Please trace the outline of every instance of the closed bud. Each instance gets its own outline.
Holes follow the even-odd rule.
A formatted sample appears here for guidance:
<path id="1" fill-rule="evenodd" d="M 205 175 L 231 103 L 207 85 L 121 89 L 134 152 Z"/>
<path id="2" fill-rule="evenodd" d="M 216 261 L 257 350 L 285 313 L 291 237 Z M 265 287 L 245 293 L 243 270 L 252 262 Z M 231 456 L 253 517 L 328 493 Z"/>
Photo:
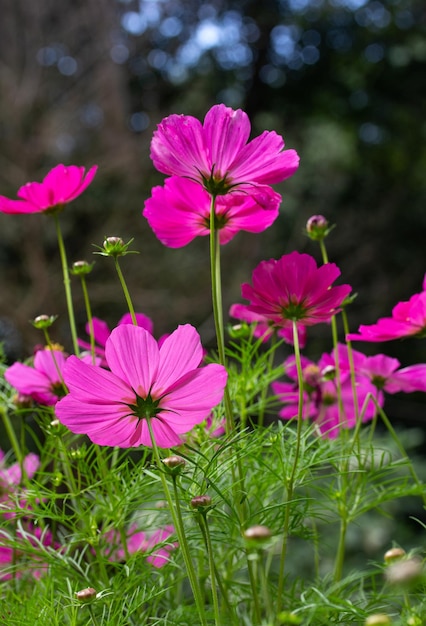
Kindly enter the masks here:
<path id="1" fill-rule="evenodd" d="M 57 318 L 57 316 L 49 316 L 44 314 L 38 316 L 34 319 L 32 323 L 35 328 L 40 329 L 46 329 L 50 327 L 54 322 Z"/>
<path id="2" fill-rule="evenodd" d="M 191 499 L 191 506 L 201 512 L 205 512 L 211 507 L 212 503 L 212 499 L 210 496 L 206 495 L 201 495 L 195 497 Z"/>
<path id="3" fill-rule="evenodd" d="M 184 467 L 185 467 L 186 463 L 185 459 L 177 455 L 172 455 L 172 456 L 164 458 L 162 462 L 168 470 L 170 474 L 175 475 L 180 474 Z"/>
<path id="4" fill-rule="evenodd" d="M 374 614 L 366 618 L 365 623 L 364 621 L 365 626 L 387 626 L 391 624 L 391 620 L 389 616 L 385 614 Z"/>
<path id="5" fill-rule="evenodd" d="M 261 525 L 254 525 L 244 531 L 244 536 L 247 540 L 254 541 L 262 542 L 268 540 L 271 536 L 271 530 L 267 526 Z"/>
<path id="6" fill-rule="evenodd" d="M 229 336 L 233 339 L 247 338 L 251 335 L 252 331 L 250 327 L 247 323 L 244 322 L 237 324 L 228 327 Z"/>
<path id="7" fill-rule="evenodd" d="M 88 603 L 92 601 L 97 598 L 96 597 L 97 593 L 95 589 L 91 587 L 89 587 L 76 592 L 75 593 L 76 599 L 82 603 Z"/>
<path id="8" fill-rule="evenodd" d="M 423 564 L 419 558 L 414 557 L 401 560 L 399 560 L 389 565 L 385 572 L 385 577 L 389 584 L 396 585 L 401 585 L 408 586 L 419 581 L 423 573 Z"/>
<path id="9" fill-rule="evenodd" d="M 92 270 L 94 265 L 94 263 L 88 263 L 88 262 L 84 260 L 80 260 L 75 262 L 74 262 L 71 269 L 71 272 L 73 275 L 82 276 L 89 274 Z"/>
<path id="10" fill-rule="evenodd" d="M 317 241 L 323 240 L 331 231 L 334 227 L 334 225 L 330 226 L 328 220 L 324 216 L 320 215 L 314 215 L 307 220 L 306 227 L 306 233 L 310 239 Z"/>
<path id="11" fill-rule="evenodd" d="M 105 237 L 102 247 L 97 246 L 99 251 L 96 253 L 105 256 L 110 256 L 116 258 L 119 256 L 123 256 L 130 253 L 137 253 L 137 251 L 129 251 L 128 249 L 129 245 L 133 242 L 133 238 L 126 243 L 119 237 L 115 236 Z"/>
<path id="12" fill-rule="evenodd" d="M 388 564 L 401 559 L 406 556 L 406 553 L 404 549 L 398 547 L 394 547 L 386 551 L 384 555 L 384 561 Z"/>

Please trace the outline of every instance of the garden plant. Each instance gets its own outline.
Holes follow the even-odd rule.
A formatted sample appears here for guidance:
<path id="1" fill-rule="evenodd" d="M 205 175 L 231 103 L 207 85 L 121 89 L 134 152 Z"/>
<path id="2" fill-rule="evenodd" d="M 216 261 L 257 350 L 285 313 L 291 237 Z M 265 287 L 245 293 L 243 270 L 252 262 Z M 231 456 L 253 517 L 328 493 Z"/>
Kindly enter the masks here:
<path id="1" fill-rule="evenodd" d="M 173 249 L 186 246 L 199 235 L 208 238 L 215 345 L 206 350 L 195 327 L 184 321 L 166 336 L 156 337 L 154 322 L 144 313 L 135 311 L 125 277 L 125 256 L 137 252 L 115 232 L 95 249 L 96 261 L 115 264 L 124 314 L 113 330 L 92 311 L 90 296 L 93 261 L 69 261 L 59 218 L 103 172 L 74 165 L 56 165 L 41 182 L 30 182 L 19 189 L 16 200 L 0 196 L 0 211 L 6 214 L 42 213 L 55 224 L 62 268 L 72 355 L 55 341 L 55 314 L 42 312 L 31 322 L 40 332 L 40 343 L 26 361 L 1 365 L 1 416 L 6 437 L 0 453 L 0 620 L 2 624 L 147 626 L 166 625 L 264 626 L 350 624 L 425 625 L 426 619 L 422 512 L 426 499 L 422 467 L 414 455 L 412 438 L 396 427 L 386 413 L 387 394 L 426 392 L 426 364 L 406 364 L 371 349 L 365 354 L 352 346 L 356 342 L 414 341 L 426 336 L 426 276 L 418 292 L 396 305 L 389 316 L 351 332 L 349 311 L 356 294 L 340 278 L 340 270 L 328 257 L 326 240 L 336 232 L 326 218 L 315 214 L 305 225 L 313 254 L 294 252 L 260 262 L 241 289 L 241 302 L 223 311 L 220 248 L 244 230 L 256 234 L 273 225 L 280 212 L 281 197 L 273 187 L 293 175 L 300 165 L 297 151 L 284 148 L 283 138 L 271 130 L 251 139 L 251 125 L 245 112 L 216 104 L 202 122 L 188 115 L 170 115 L 160 123 L 150 143 L 153 166 L 167 177 L 146 201 L 142 214 L 161 243 Z M 415 542 L 400 530 L 395 515 L 405 505 L 414 507 Z M 82 289 L 87 319 L 86 335 L 77 331 L 72 290 Z M 329 330 L 329 349 L 320 355 L 309 345 L 313 326 L 320 324 Z M 362 545 L 386 524 L 390 531 L 371 557 Z"/>

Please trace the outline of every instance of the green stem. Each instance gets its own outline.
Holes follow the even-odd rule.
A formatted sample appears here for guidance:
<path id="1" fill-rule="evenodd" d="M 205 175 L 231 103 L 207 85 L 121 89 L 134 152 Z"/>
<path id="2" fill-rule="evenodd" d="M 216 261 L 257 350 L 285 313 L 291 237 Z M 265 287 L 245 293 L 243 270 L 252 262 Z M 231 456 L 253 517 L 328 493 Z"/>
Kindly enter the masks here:
<path id="1" fill-rule="evenodd" d="M 21 470 L 21 475 L 24 479 L 24 457 L 15 432 L 6 409 L 2 406 L 0 406 L 0 411 L 3 422 L 9 439 L 11 444 L 14 451 L 15 456 L 20 466 Z"/>
<path id="2" fill-rule="evenodd" d="M 96 364 L 95 341 L 93 319 L 89 297 L 88 292 L 86 279 L 84 275 L 80 275 L 82 288 L 85 307 L 89 330 L 90 344 L 90 348 L 92 359 L 93 364 Z"/>
<path id="3" fill-rule="evenodd" d="M 216 626 L 221 626 L 221 618 L 216 584 L 217 572 L 215 566 L 212 546 L 210 534 L 206 516 L 206 514 L 200 513 L 199 516 L 199 523 L 205 542 L 208 555 L 209 569 L 211 584 L 213 606 Z"/>
<path id="4" fill-rule="evenodd" d="M 69 322 L 73 345 L 74 352 L 78 357 L 79 351 L 77 340 L 77 335 L 71 289 L 71 284 L 70 280 L 67 260 L 65 247 L 59 221 L 59 216 L 55 213 L 54 215 L 57 237 L 63 273 L 63 280 L 65 291 Z"/>
<path id="5" fill-rule="evenodd" d="M 197 608 L 201 626 L 207 626 L 205 611 L 201 593 L 186 537 L 180 508 L 179 499 L 175 477 L 173 477 L 174 501 L 170 492 L 164 472 L 164 466 L 161 461 L 155 439 L 152 427 L 151 420 L 147 417 L 147 423 L 149 431 L 154 455 L 159 471 L 160 477 L 167 502 L 178 537 L 179 544 L 184 560 L 188 577 L 190 583 Z"/>
<path id="6" fill-rule="evenodd" d="M 293 321 L 293 330 L 294 350 L 297 373 L 298 385 L 298 410 L 297 421 L 296 444 L 291 473 L 287 483 L 287 492 L 283 534 L 283 540 L 280 560 L 277 599 L 277 614 L 281 609 L 281 600 L 283 596 L 284 586 L 284 576 L 289 534 L 290 524 L 290 510 L 294 492 L 296 474 L 298 467 L 301 445 L 303 418 L 304 386 L 299 340 L 296 321 Z"/>
<path id="7" fill-rule="evenodd" d="M 137 322 L 133 305 L 128 288 L 119 264 L 117 256 L 114 257 L 116 271 L 121 285 L 130 314 L 132 319 L 132 323 L 136 326 Z"/>

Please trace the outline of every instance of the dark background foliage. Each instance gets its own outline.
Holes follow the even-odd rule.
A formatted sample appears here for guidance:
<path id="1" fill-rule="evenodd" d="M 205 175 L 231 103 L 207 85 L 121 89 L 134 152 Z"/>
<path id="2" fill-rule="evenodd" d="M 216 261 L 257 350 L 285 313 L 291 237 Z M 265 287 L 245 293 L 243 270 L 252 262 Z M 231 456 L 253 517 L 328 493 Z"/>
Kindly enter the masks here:
<path id="1" fill-rule="evenodd" d="M 38 2 L 0 0 L 0 193 L 13 197 L 26 180 L 39 180 L 58 162 L 100 167 L 95 182 L 61 216 L 70 262 L 82 258 L 92 261 L 93 244 L 101 245 L 105 234 L 134 239 L 133 247 L 141 253 L 124 258 L 122 263 L 137 309 L 153 317 L 158 335 L 186 321 L 196 324 L 207 342 L 212 336 L 207 239 L 199 239 L 183 250 L 167 250 L 156 240 L 140 213 L 153 185 L 163 182 L 149 160 L 149 141 L 158 122 L 169 113 L 187 113 L 201 118 L 216 101 L 247 110 L 255 133 L 274 128 L 301 157 L 300 171 L 277 190 L 283 193 L 282 213 L 276 224 L 262 235 L 240 234 L 223 249 L 225 307 L 240 299 L 240 285 L 259 261 L 297 249 L 319 256 L 315 245 L 302 234 L 307 217 L 320 212 L 338 225 L 328 240 L 330 258 L 340 266 L 344 278 L 359 295 L 349 314 L 353 329 L 389 313 L 395 303 L 420 290 L 425 268 L 426 190 L 424 137 L 425 133 L 426 6 L 422 0 L 184 0 L 42 0 Z M 54 227 L 47 216 L 0 216 L 1 312 L 6 332 L 10 321 L 23 337 L 22 354 L 27 354 L 40 338 L 27 321 L 42 313 L 59 314 L 55 337 L 69 347 L 65 305 Z M 89 284 L 94 314 L 114 325 L 126 308 L 110 259 L 98 257 Z M 406 364 L 421 360 L 420 342 L 394 343 L 388 351 Z M 85 322 L 79 284 L 73 281 L 80 334 Z M 314 331 L 319 352 L 328 329 Z"/>

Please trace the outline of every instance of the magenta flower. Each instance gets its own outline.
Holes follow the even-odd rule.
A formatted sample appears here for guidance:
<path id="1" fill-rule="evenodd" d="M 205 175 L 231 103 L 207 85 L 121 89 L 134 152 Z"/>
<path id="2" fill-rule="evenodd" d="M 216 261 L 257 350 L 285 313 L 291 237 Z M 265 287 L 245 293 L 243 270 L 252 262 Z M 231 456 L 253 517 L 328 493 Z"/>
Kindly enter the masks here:
<path id="1" fill-rule="evenodd" d="M 150 535 L 138 530 L 137 524 L 132 524 L 127 531 L 127 552 L 131 555 L 139 552 L 148 553 L 147 561 L 155 567 L 160 568 L 167 564 L 170 559 L 170 554 L 172 550 L 177 548 L 177 542 L 168 542 L 169 538 L 174 534 L 174 526 L 168 525 L 164 528 L 155 531 Z M 122 562 L 126 560 L 126 552 L 121 543 L 121 538 L 119 532 L 115 530 L 110 530 L 103 534 L 103 539 L 106 543 L 106 555 L 109 560 L 115 562 Z"/>
<path id="2" fill-rule="evenodd" d="M 5 461 L 6 460 L 4 452 L 0 449 L 0 511 L 5 518 L 8 519 L 15 517 L 16 513 L 15 509 L 17 505 L 14 497 L 20 492 L 20 487 L 23 479 L 21 467 L 19 462 L 16 462 L 7 467 Z M 27 479 L 32 479 L 40 465 L 40 461 L 39 456 L 33 453 L 28 453 L 23 460 L 23 468 Z M 19 509 L 29 509 L 24 499 L 19 502 Z"/>
<path id="3" fill-rule="evenodd" d="M 50 171 L 41 182 L 30 182 L 20 188 L 17 193 L 19 200 L 13 200 L 0 195 L 0 212 L 14 214 L 46 212 L 52 212 L 58 210 L 79 196 L 91 183 L 97 171 L 97 166 L 93 166 L 86 174 L 85 168 L 73 165 L 67 166 L 59 164 Z"/>
<path id="4" fill-rule="evenodd" d="M 47 569 L 48 565 L 45 558 L 48 551 L 52 549 L 56 551 L 60 550 L 61 546 L 53 540 L 52 533 L 47 529 L 43 531 L 39 526 L 35 526 L 31 523 L 27 523 L 25 528 L 19 529 L 11 535 L 2 530 L 0 532 L 0 580 L 8 580 L 13 577 L 20 578 L 25 574 L 30 573 L 36 580 L 40 579 Z"/>
<path id="5" fill-rule="evenodd" d="M 173 248 L 184 247 L 196 237 L 210 235 L 211 196 L 200 185 L 190 180 L 175 176 L 166 180 L 164 187 L 159 186 L 152 189 L 152 195 L 145 203 L 143 214 L 157 237 L 164 245 Z M 264 187 L 261 195 L 260 191 L 255 197 L 245 194 L 230 194 L 218 197 L 215 203 L 215 227 L 219 232 L 220 244 L 228 243 L 240 230 L 256 233 L 263 231 L 271 225 L 278 216 L 281 196 L 268 187 Z"/>
<path id="6" fill-rule="evenodd" d="M 252 284 L 242 284 L 242 296 L 249 300 L 248 310 L 261 315 L 276 327 L 290 327 L 294 320 L 298 326 L 307 326 L 329 321 L 339 310 L 344 300 L 351 291 L 350 285 L 331 286 L 334 280 L 340 275 L 340 271 L 335 264 L 329 263 L 318 267 L 314 259 L 310 255 L 293 252 L 283 256 L 278 260 L 262 261 L 252 273 Z"/>
<path id="7" fill-rule="evenodd" d="M 259 136 L 248 142 L 251 129 L 249 118 L 242 110 L 233 110 L 222 103 L 212 107 L 205 116 L 204 124 L 192 116 L 178 115 L 171 115 L 162 120 L 155 132 L 151 144 L 151 158 L 157 170 L 167 175 L 185 177 L 197 182 L 213 195 L 223 195 L 236 188 L 252 193 L 260 186 L 278 183 L 291 176 L 298 168 L 299 158 L 295 150 L 284 150 L 284 139 L 274 132 L 265 131 Z"/>
<path id="8" fill-rule="evenodd" d="M 303 419 L 312 418 L 321 437 L 336 438 L 342 428 L 353 428 L 356 424 L 356 405 L 363 422 L 370 421 L 376 414 L 377 410 L 373 397 L 381 407 L 384 401 L 382 392 L 378 390 L 366 376 L 356 375 L 356 401 L 354 395 L 349 371 L 344 369 L 340 370 L 340 388 L 342 407 L 339 405 L 337 373 L 335 360 L 333 354 L 323 354 L 318 364 L 313 363 L 306 359 L 302 360 L 304 391 Z M 286 383 L 276 382 L 272 383 L 272 389 L 284 405 L 278 415 L 283 419 L 296 419 L 298 412 L 298 393 L 297 374 L 294 357 L 290 357 L 285 363 L 286 374 L 291 381 Z M 341 345 L 339 352 L 346 349 Z"/>
<path id="9" fill-rule="evenodd" d="M 143 328 L 125 324 L 115 328 L 106 342 L 105 355 L 110 371 L 84 363 L 74 356 L 69 357 L 64 370 L 64 381 L 71 392 L 56 405 L 56 413 L 60 421 L 73 432 L 87 434 L 92 441 L 100 445 L 127 447 L 152 444 L 147 423 L 150 419 L 155 441 L 159 447 L 166 448 L 181 444 L 180 435 L 187 432 L 207 418 L 212 408 L 221 401 L 228 374 L 223 366 L 216 364 L 199 367 L 204 355 L 198 332 L 190 325 L 179 326 L 160 346 L 150 333 Z"/>
<path id="10" fill-rule="evenodd" d="M 393 308 L 391 317 L 380 318 L 376 324 L 368 325 L 361 325 L 357 333 L 352 333 L 347 335 L 347 340 L 375 342 L 387 341 L 400 338 L 417 336 L 418 337 L 426 337 L 426 274 L 423 283 L 423 291 L 414 295 L 407 301 L 400 302 Z"/>
<path id="11" fill-rule="evenodd" d="M 32 366 L 16 362 L 5 371 L 4 377 L 10 385 L 16 388 L 18 392 L 24 396 L 29 397 L 37 403 L 45 405 L 55 405 L 59 398 L 66 393 L 61 376 L 67 357 L 61 350 L 51 350 L 46 348 L 36 352 Z"/>
<path id="12" fill-rule="evenodd" d="M 93 325 L 93 330 L 95 342 L 95 353 L 101 360 L 101 365 L 106 365 L 105 358 L 105 345 L 111 331 L 107 323 L 103 320 L 94 316 L 92 319 Z M 153 334 L 153 323 L 151 319 L 142 313 L 135 313 L 137 325 L 147 330 L 151 334 Z M 127 324 L 132 324 L 132 318 L 130 313 L 125 313 L 120 319 L 116 325 Z M 85 350 L 90 351 L 91 349 L 91 344 L 78 338 L 78 345 Z M 90 335 L 90 327 L 88 322 L 85 327 L 86 333 Z"/>

